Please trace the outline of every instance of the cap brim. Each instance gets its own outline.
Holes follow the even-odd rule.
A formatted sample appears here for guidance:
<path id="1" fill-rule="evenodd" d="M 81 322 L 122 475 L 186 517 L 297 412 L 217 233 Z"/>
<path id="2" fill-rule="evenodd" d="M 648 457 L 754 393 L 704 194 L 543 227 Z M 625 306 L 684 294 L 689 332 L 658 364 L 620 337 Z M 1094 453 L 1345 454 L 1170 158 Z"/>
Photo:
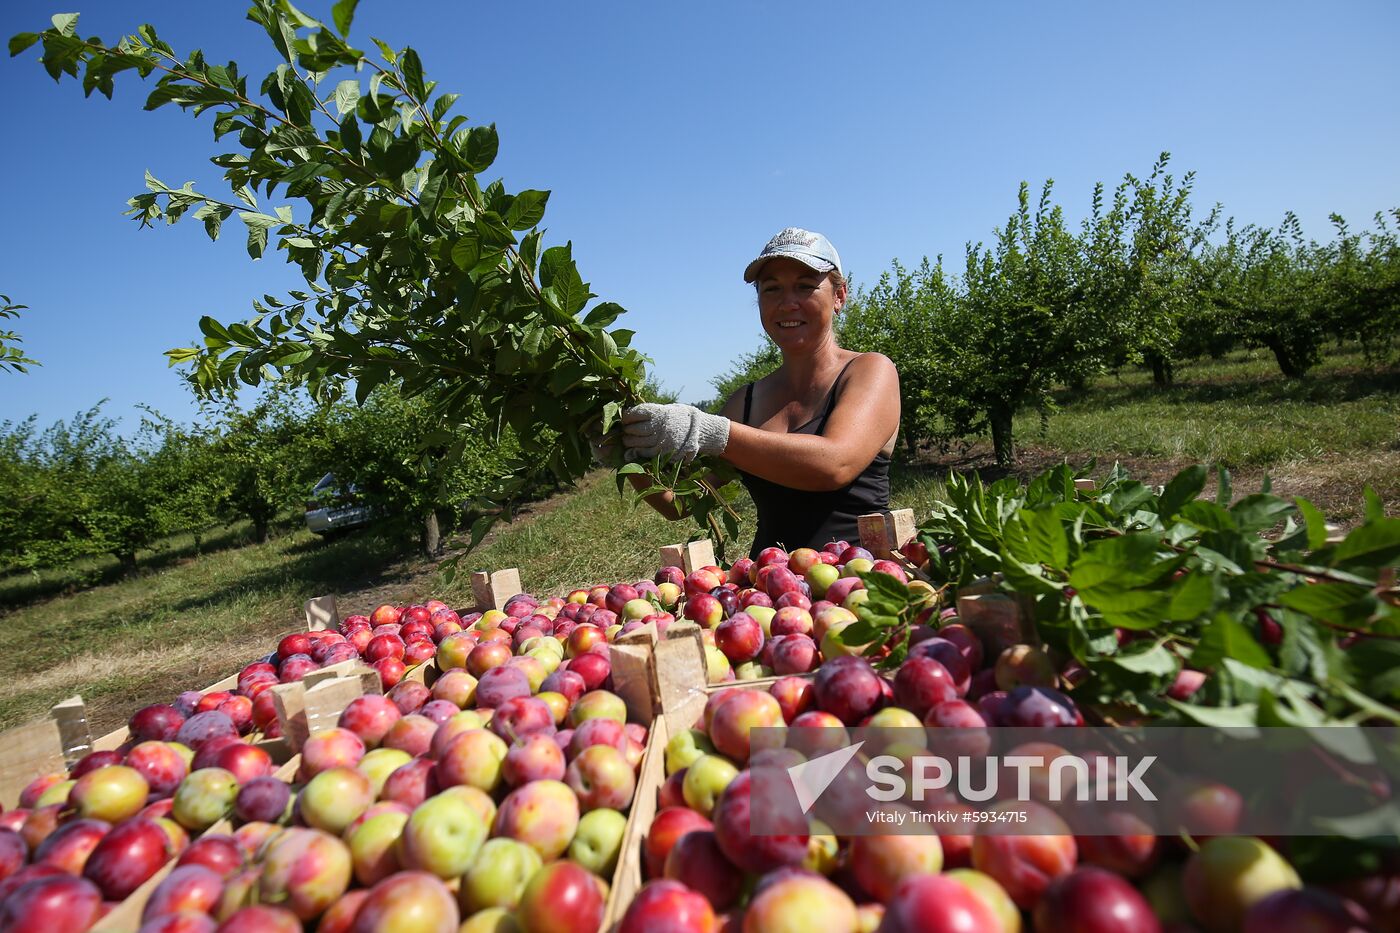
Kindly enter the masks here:
<path id="1" fill-rule="evenodd" d="M 744 281 L 749 284 L 755 281 L 763 265 L 775 258 L 789 258 L 800 262 L 819 273 L 828 273 L 837 267 L 830 262 L 805 252 L 785 249 L 778 249 L 760 256 L 747 265 L 744 274 Z"/>

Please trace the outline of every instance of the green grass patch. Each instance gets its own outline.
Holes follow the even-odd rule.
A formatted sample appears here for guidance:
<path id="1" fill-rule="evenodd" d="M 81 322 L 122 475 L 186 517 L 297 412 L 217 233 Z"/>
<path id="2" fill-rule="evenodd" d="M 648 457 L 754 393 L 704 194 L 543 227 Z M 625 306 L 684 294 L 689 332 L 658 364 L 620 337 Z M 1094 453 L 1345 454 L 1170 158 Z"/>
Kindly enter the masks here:
<path id="1" fill-rule="evenodd" d="M 1265 467 L 1296 461 L 1400 450 L 1400 368 L 1370 368 L 1358 351 L 1343 351 L 1330 356 L 1303 380 L 1286 379 L 1278 371 L 1271 354 L 1257 350 L 1232 354 L 1225 360 L 1191 362 L 1178 368 L 1175 385 L 1160 390 L 1152 385 L 1150 375 L 1137 370 L 1099 379 L 1082 392 L 1060 391 L 1055 399 L 1060 408 L 1043 423 L 1037 412 L 1024 412 L 1015 423 L 1017 442 L 1072 452 L 1098 452 L 1100 456 L 1146 456 L 1224 464 L 1228 468 Z"/>

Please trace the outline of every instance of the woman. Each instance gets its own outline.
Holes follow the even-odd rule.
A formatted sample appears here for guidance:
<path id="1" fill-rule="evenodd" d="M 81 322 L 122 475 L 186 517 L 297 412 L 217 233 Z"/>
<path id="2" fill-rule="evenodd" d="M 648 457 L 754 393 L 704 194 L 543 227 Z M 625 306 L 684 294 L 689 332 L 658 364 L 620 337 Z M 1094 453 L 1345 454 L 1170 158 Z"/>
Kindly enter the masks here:
<path id="1" fill-rule="evenodd" d="M 847 299 L 847 286 L 836 250 L 823 235 L 789 227 L 773 237 L 745 271 L 744 281 L 755 284 L 762 327 L 782 352 L 783 362 L 775 372 L 738 390 L 715 416 L 685 404 L 643 404 L 623 413 L 623 442 L 630 459 L 667 455 L 690 459 L 699 454 L 717 455 L 737 468 L 757 507 L 758 527 L 751 556 L 770 546 L 819 548 L 830 540 L 858 540 L 857 516 L 888 508 L 890 455 L 898 434 L 900 407 L 898 375 L 893 363 L 880 353 L 857 353 L 838 346 L 832 323 Z M 649 496 L 648 501 L 669 519 L 682 517 L 669 492 Z M 648 488 L 647 478 L 633 476 L 634 486 Z"/>

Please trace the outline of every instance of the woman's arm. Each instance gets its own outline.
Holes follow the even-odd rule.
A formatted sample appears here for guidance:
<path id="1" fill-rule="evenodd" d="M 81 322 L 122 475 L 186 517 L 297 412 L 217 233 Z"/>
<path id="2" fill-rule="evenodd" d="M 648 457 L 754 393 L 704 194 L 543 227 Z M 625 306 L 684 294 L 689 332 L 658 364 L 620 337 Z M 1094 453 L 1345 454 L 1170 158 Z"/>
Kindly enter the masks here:
<path id="1" fill-rule="evenodd" d="M 822 436 L 770 432 L 738 423 L 734 416 L 723 458 L 743 471 L 797 489 L 812 491 L 831 491 L 847 485 L 866 468 L 897 430 L 900 418 L 900 395 L 897 369 L 886 356 L 868 352 L 852 362 Z"/>
<path id="2" fill-rule="evenodd" d="M 675 496 L 670 489 L 644 497 L 644 501 L 664 517 L 672 521 L 678 520 L 686 517 L 688 513 L 675 502 Z M 719 414 L 732 420 L 737 427 L 742 415 L 742 405 L 740 392 L 735 392 L 726 402 Z M 641 492 L 656 485 L 658 480 L 648 474 L 633 474 L 626 476 L 635 491 Z M 712 473 L 707 475 L 706 482 L 714 488 L 719 485 L 717 476 Z"/>

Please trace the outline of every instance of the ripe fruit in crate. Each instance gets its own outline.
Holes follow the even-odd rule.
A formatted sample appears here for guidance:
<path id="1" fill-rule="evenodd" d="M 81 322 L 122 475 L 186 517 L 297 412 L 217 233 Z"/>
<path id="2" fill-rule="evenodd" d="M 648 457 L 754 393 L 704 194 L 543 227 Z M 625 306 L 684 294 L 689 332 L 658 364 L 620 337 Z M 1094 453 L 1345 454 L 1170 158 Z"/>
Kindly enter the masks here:
<path id="1" fill-rule="evenodd" d="M 79 818 L 68 822 L 58 827 L 44 839 L 33 854 L 33 863 L 53 866 L 73 875 L 81 875 L 86 861 L 101 840 L 111 829 L 111 825 L 103 820 Z M 8 834 L 20 846 L 18 863 L 7 874 L 12 874 L 23 862 L 28 849 L 16 832 Z M 14 852 L 13 848 L 8 857 L 13 860 Z"/>
<path id="2" fill-rule="evenodd" d="M 885 701 L 881 678 L 866 660 L 858 657 L 848 656 L 828 660 L 818 671 L 812 685 L 818 709 L 833 714 L 846 725 L 855 725 L 882 706 Z"/>
<path id="3" fill-rule="evenodd" d="M 529 697 L 532 693 L 527 675 L 518 668 L 506 666 L 498 666 L 485 671 L 479 678 L 476 694 L 476 703 L 479 709 L 495 709 L 510 699 L 520 697 Z"/>
<path id="4" fill-rule="evenodd" d="M 415 713 L 401 718 L 392 725 L 382 741 L 379 747 L 403 750 L 413 756 L 423 755 L 428 751 L 437 731 L 440 727 L 431 720 Z"/>
<path id="5" fill-rule="evenodd" d="M 1085 865 L 1055 880 L 1045 891 L 1034 911 L 1034 923 L 1037 933 L 1106 933 L 1109 931 L 1131 931 L 1135 933 L 1160 933 L 1161 926 L 1144 897 L 1125 879 L 1101 868 Z"/>
<path id="6" fill-rule="evenodd" d="M 456 933 L 461 917 L 456 901 L 449 890 L 439 878 L 421 871 L 402 871 L 384 879 L 371 888 L 356 914 L 353 930 L 357 933 L 394 933 L 410 929 L 427 933 Z"/>
<path id="7" fill-rule="evenodd" d="M 203 712 L 195 713 L 184 722 L 176 733 L 175 741 L 197 752 L 208 741 L 222 737 L 237 737 L 239 733 L 235 724 L 225 713 L 211 710 Z"/>
<path id="8" fill-rule="evenodd" d="M 401 869 L 398 853 L 399 842 L 411 811 L 404 805 L 393 803 L 394 809 L 383 809 L 373 813 L 367 812 L 363 821 L 352 825 L 344 835 L 351 854 L 353 873 L 359 884 L 370 886 Z"/>
<path id="9" fill-rule="evenodd" d="M 1208 930 L 1234 930 L 1239 928 L 1247 911 L 1257 902 L 1278 891 L 1301 888 L 1302 884 L 1297 872 L 1279 853 L 1262 841 L 1253 837 L 1217 837 L 1207 841 L 1188 858 L 1182 878 L 1186 902 L 1194 918 Z"/>
<path id="10" fill-rule="evenodd" d="M 745 771 L 733 779 L 719 796 L 712 814 L 717 842 L 727 858 L 743 870 L 759 874 L 786 865 L 800 865 L 806 855 L 810 836 L 805 815 L 797 808 L 795 798 L 784 796 L 764 797 L 755 802 L 751 772 Z M 755 806 L 762 807 L 771 828 L 780 829 L 784 832 L 756 835 L 751 830 L 751 813 Z"/>
<path id="11" fill-rule="evenodd" d="M 1371 919 L 1366 910 L 1356 903 L 1328 891 L 1306 888 L 1277 891 L 1255 902 L 1244 916 L 1243 933 L 1355 933 L 1372 928 Z"/>
<path id="12" fill-rule="evenodd" d="M 359 736 L 347 729 L 337 727 L 310 736 L 302 746 L 301 761 L 298 777 L 299 781 L 306 781 L 325 770 L 335 767 L 354 768 L 364 756 L 366 749 Z"/>
<path id="13" fill-rule="evenodd" d="M 573 791 L 563 782 L 545 780 L 532 782 L 514 790 L 502 801 L 496 815 L 493 830 L 494 835 L 513 838 L 532 846 L 546 862 L 557 858 L 565 852 L 577 829 L 580 815 L 579 802 Z"/>
<path id="14" fill-rule="evenodd" d="M 909 877 L 897 886 L 888 901 L 880 928 L 881 933 L 975 933 L 1004 933 L 1008 930 L 989 906 L 964 885 L 946 876 L 928 874 Z"/>
<path id="15" fill-rule="evenodd" d="M 849 857 L 853 875 L 862 888 L 874 898 L 882 903 L 888 901 L 899 882 L 913 875 L 939 872 L 943 865 L 943 850 L 938 836 L 931 834 L 908 835 L 863 835 L 852 838 Z"/>
<path id="16" fill-rule="evenodd" d="M 15 890 L 0 906 L 0 928 L 15 933 L 81 933 L 89 928 L 100 916 L 103 895 L 90 881 L 65 875 L 39 878 Z"/>
<path id="17" fill-rule="evenodd" d="M 176 868 L 159 883 L 152 893 L 142 912 L 143 923 L 149 923 L 152 919 L 188 911 L 207 915 L 217 907 L 222 895 L 224 880 L 217 872 L 200 865 L 187 865 Z"/>
<path id="18" fill-rule="evenodd" d="M 597 690 L 605 685 L 611 673 L 611 664 L 609 658 L 594 652 L 588 652 L 575 657 L 570 661 L 568 670 L 578 675 L 583 679 L 586 690 Z"/>
<path id="19" fill-rule="evenodd" d="M 706 628 L 712 628 L 719 624 L 723 618 L 723 607 L 717 598 L 707 592 L 701 592 L 689 597 L 686 602 L 683 612 L 684 617 Z"/>
<path id="20" fill-rule="evenodd" d="M 1045 652 L 1030 645 L 1018 644 L 1005 648 L 997 658 L 995 666 L 997 688 L 1008 691 L 1022 685 L 1051 688 L 1056 687 L 1058 678 L 1054 663 Z"/>
<path id="21" fill-rule="evenodd" d="M 711 933 L 719 928 L 715 913 L 707 900 L 700 894 L 681 883 L 667 879 L 658 879 L 645 884 L 630 904 L 615 933 L 649 933 L 654 930 L 663 929 L 673 930 L 677 933 Z"/>
<path id="22" fill-rule="evenodd" d="M 501 778 L 502 763 L 508 751 L 508 745 L 500 737 L 484 729 L 475 729 L 466 732 L 456 738 L 443 750 L 434 770 L 434 776 L 438 786 L 443 788 L 459 785 L 471 786 L 488 793 L 495 789 Z"/>
<path id="23" fill-rule="evenodd" d="M 136 769 L 122 765 L 109 765 L 92 771 L 80 777 L 68 793 L 67 802 L 80 817 L 100 820 L 115 824 L 135 814 L 145 805 L 150 789 L 145 777 Z"/>
<path id="24" fill-rule="evenodd" d="M 834 884 L 819 875 L 793 872 L 775 877 L 758 891 L 750 902 L 744 916 L 744 930 L 842 930 L 853 931 L 859 929 L 857 908 L 849 896 Z"/>
<path id="25" fill-rule="evenodd" d="M 137 742 L 148 741 L 172 741 L 185 721 L 185 717 L 171 705 L 157 704 L 142 708 L 132 715 L 127 724 L 131 739 Z"/>
<path id="26" fill-rule="evenodd" d="M 489 729 L 509 744 L 522 736 L 541 732 L 551 736 L 556 730 L 553 711 L 545 702 L 533 696 L 510 698 L 497 707 L 489 723 Z"/>
<path id="27" fill-rule="evenodd" d="M 630 806 L 636 782 L 633 769 L 622 752 L 609 745 L 592 745 L 582 750 L 569 764 L 566 771 L 565 782 L 577 797 L 579 809 L 584 812 L 600 809 L 625 810 Z"/>
<path id="28" fill-rule="evenodd" d="M 458 893 L 458 899 L 463 915 L 469 916 L 485 909 L 499 907 L 513 910 L 517 907 L 528 881 L 544 864 L 534 848 L 512 839 L 492 838 L 483 845 L 477 858 L 462 877 Z"/>
<path id="29" fill-rule="evenodd" d="M 763 647 L 765 639 L 763 629 L 755 619 L 746 613 L 738 612 L 719 624 L 715 631 L 716 646 L 732 664 L 740 664 L 752 660 L 758 656 Z"/>
<path id="30" fill-rule="evenodd" d="M 306 825 L 338 836 L 374 802 L 374 794 L 370 780 L 357 769 L 338 767 L 320 772 L 306 784 L 298 796 L 297 810 Z"/>
<path id="31" fill-rule="evenodd" d="M 736 762 L 746 762 L 751 752 L 751 731 L 756 728 L 777 728 L 785 725 L 781 706 L 771 694 L 760 690 L 736 690 L 725 697 L 715 709 L 710 726 L 710 739 L 720 752 Z"/>
<path id="32" fill-rule="evenodd" d="M 269 841 L 262 854 L 263 870 L 256 883 L 260 902 L 284 906 L 305 921 L 313 919 L 333 904 L 348 889 L 352 868 L 350 851 L 340 839 L 320 830 L 290 827 Z"/>
<path id="33" fill-rule="evenodd" d="M 1042 804 L 1031 802 L 1011 802 L 993 805 L 989 810 L 993 812 L 1016 810 L 1026 812 L 1028 826 L 1035 831 L 1035 835 L 979 835 L 974 837 L 972 855 L 973 867 L 997 880 L 1020 908 L 1027 910 L 1033 909 L 1047 887 L 1055 879 L 1072 871 L 1077 860 L 1077 847 L 1068 827 L 1056 813 Z"/>
<path id="34" fill-rule="evenodd" d="M 533 875 L 523 893 L 516 915 L 523 930 L 542 933 L 596 933 L 602 923 L 606 900 L 603 881 L 573 861 L 564 859 L 547 864 Z"/>
<path id="35" fill-rule="evenodd" d="M 744 888 L 744 875 L 719 849 L 713 830 L 696 829 L 686 833 L 675 841 L 665 861 L 664 872 L 666 878 L 680 882 L 703 896 L 715 911 L 723 911 L 736 904 Z"/>
<path id="36" fill-rule="evenodd" d="M 380 694 L 369 694 L 354 699 L 343 709 L 337 724 L 358 736 L 366 748 L 377 748 L 390 728 L 403 714 L 391 700 Z"/>
<path id="37" fill-rule="evenodd" d="M 1009 692 L 1001 702 L 997 725 L 1028 728 L 1061 727 L 1082 725 L 1083 720 L 1073 702 L 1068 697 L 1056 690 L 1044 687 L 1018 686 Z"/>
<path id="38" fill-rule="evenodd" d="M 400 838 L 398 849 L 400 863 L 406 868 L 426 871 L 443 879 L 460 877 L 474 862 L 488 834 L 487 827 L 477 810 L 463 798 L 450 793 L 441 793 L 419 805 L 411 814 Z"/>
<path id="39" fill-rule="evenodd" d="M 121 824 L 105 834 L 86 860 L 83 870 L 84 877 L 96 884 L 107 900 L 123 900 L 160 869 L 171 855 L 170 839 L 163 828 L 152 820 L 134 819 Z"/>
<path id="40" fill-rule="evenodd" d="M 202 831 L 229 814 L 232 810 L 239 784 L 233 774 L 221 768 L 207 768 L 192 772 L 182 781 L 173 798 L 172 816 L 182 827 L 192 831 Z"/>
<path id="41" fill-rule="evenodd" d="M 244 852 L 234 837 L 222 834 L 206 834 L 190 844 L 177 861 L 177 866 L 192 865 L 201 865 L 214 871 L 227 880 L 242 866 L 244 859 Z"/>
<path id="42" fill-rule="evenodd" d="M 280 822 L 287 813 L 291 798 L 291 789 L 289 785 L 274 777 L 259 777 L 241 786 L 235 798 L 234 813 L 238 819 L 245 822 L 264 822 L 273 823 Z"/>

